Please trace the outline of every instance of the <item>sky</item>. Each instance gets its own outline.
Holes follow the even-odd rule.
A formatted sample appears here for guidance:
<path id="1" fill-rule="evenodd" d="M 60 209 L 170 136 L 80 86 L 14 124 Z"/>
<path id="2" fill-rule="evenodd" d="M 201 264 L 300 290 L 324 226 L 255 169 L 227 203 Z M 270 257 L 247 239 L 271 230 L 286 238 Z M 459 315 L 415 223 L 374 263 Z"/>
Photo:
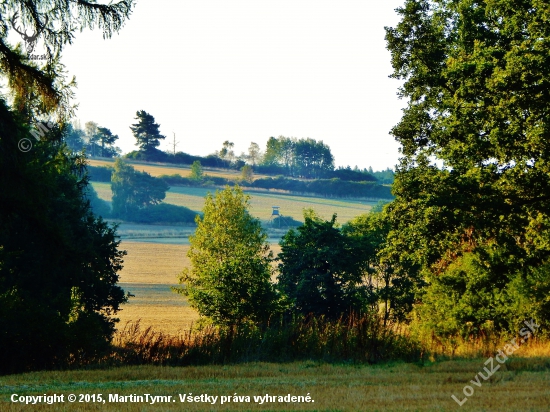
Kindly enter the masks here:
<path id="1" fill-rule="evenodd" d="M 384 26 L 395 26 L 399 20 L 395 10 L 404 0 L 367 1 L 363 0 L 281 0 L 268 2 L 263 0 L 138 0 L 132 15 L 120 32 L 109 39 L 103 39 L 100 29 L 77 32 L 74 43 L 64 49 L 62 60 L 70 76 L 76 76 L 77 117 L 83 125 L 92 120 L 120 137 L 117 143 L 124 153 L 137 149 L 129 126 L 135 122 L 136 111 L 144 110 L 154 116 L 162 134 L 167 137 L 159 149 L 173 151 L 174 132 L 178 151 L 204 156 L 220 150 L 225 140 L 233 141 L 235 154 L 246 152 L 251 142 L 257 142 L 263 150 L 270 135 L 321 140 L 331 148 L 336 166 L 369 167 L 380 170 L 397 165 L 399 145 L 388 132 L 400 119 L 405 102 L 396 96 L 400 81 L 388 77 L 392 72 L 389 53 L 386 49 Z"/>

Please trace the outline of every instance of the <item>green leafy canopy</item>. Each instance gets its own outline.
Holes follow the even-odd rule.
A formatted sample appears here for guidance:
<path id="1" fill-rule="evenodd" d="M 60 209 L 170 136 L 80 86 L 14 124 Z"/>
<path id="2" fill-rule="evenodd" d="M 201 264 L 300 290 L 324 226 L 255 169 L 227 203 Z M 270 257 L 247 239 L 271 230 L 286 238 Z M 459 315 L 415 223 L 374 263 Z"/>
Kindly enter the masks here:
<path id="1" fill-rule="evenodd" d="M 402 19 L 395 28 L 386 28 L 387 45 L 392 54 L 393 77 L 404 81 L 399 94 L 409 101 L 401 120 L 391 132 L 401 144 L 403 157 L 397 172 L 393 189 L 396 199 L 388 208 L 392 228 L 388 234 L 389 253 L 404 267 L 421 272 L 435 289 L 442 285 L 442 274 L 460 273 L 453 262 L 467 255 L 465 266 L 484 274 L 485 283 L 477 285 L 472 294 L 486 301 L 491 296 L 490 305 L 496 308 L 504 302 L 500 297 L 517 278 L 530 279 L 541 265 L 546 265 L 550 257 L 549 237 L 550 185 L 550 119 L 548 115 L 550 103 L 550 16 L 547 3 L 539 1 L 446 1 L 408 0 L 397 11 Z M 472 321 L 479 325 L 488 320 L 494 321 L 498 311 L 479 311 Z M 511 328 L 525 312 L 513 318 L 509 304 L 507 320 L 500 323 L 502 328 Z M 541 301 L 532 315 L 542 316 L 543 305 Z M 526 295 L 518 289 L 515 301 L 526 299 Z"/>
<path id="2" fill-rule="evenodd" d="M 196 218 L 197 228 L 195 234 L 190 237 L 191 246 L 188 254 L 193 268 L 184 270 L 180 278 L 181 287 L 175 290 L 189 297 L 189 302 L 202 315 L 212 320 L 215 324 L 229 326 L 248 321 L 256 323 L 266 321 L 276 308 L 276 295 L 270 279 L 272 272 L 270 264 L 272 257 L 267 241 L 267 235 L 258 220 L 249 214 L 249 196 L 244 195 L 239 186 L 207 195 L 203 212 L 205 216 Z"/>

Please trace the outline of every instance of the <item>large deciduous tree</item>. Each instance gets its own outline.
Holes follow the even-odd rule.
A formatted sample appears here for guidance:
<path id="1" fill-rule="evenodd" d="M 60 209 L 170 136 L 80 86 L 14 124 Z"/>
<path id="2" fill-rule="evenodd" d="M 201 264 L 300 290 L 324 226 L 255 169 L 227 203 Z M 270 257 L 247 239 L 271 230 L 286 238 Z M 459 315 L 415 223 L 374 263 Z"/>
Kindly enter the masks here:
<path id="1" fill-rule="evenodd" d="M 386 40 L 392 55 L 393 77 L 404 81 L 399 93 L 409 101 L 399 124 L 391 132 L 401 144 L 403 157 L 394 184 L 395 202 L 388 208 L 392 226 L 389 236 L 390 252 L 407 271 L 420 271 L 430 284 L 419 312 L 426 322 L 449 333 L 464 331 L 467 323 L 476 330 L 489 320 L 500 329 L 516 330 L 518 323 L 526 317 L 533 317 L 541 321 L 549 318 L 550 304 L 547 298 L 538 297 L 550 293 L 548 272 L 540 269 L 549 265 L 550 253 L 550 118 L 548 114 L 550 110 L 550 16 L 547 3 L 538 1 L 448 1 L 408 0 L 398 11 L 402 21 L 394 28 L 387 28 Z"/>
<path id="2" fill-rule="evenodd" d="M 191 269 L 185 269 L 180 278 L 181 288 L 175 288 L 178 292 L 188 296 L 190 304 L 201 314 L 220 326 L 235 326 L 247 321 L 255 323 L 265 322 L 276 308 L 276 295 L 271 280 L 271 266 L 272 254 L 266 241 L 267 235 L 258 219 L 252 217 L 249 213 L 249 196 L 244 195 L 241 189 L 237 186 L 220 191 L 213 195 L 208 193 L 203 211 L 204 217 L 196 216 L 197 228 L 195 234 L 189 238 L 191 246 L 188 255 L 192 264 Z"/>

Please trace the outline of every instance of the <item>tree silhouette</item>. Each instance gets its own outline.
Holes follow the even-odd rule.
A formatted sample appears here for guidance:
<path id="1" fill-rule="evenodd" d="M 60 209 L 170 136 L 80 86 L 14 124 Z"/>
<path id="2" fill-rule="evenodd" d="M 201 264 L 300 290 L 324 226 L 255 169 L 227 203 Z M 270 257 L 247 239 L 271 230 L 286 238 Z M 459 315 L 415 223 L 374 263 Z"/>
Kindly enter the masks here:
<path id="1" fill-rule="evenodd" d="M 139 122 L 129 127 L 137 141 L 137 144 L 143 152 L 150 152 L 160 145 L 159 139 L 165 139 L 165 136 L 161 135 L 159 131 L 160 124 L 155 123 L 154 117 L 148 113 L 142 110 L 136 112 L 136 119 Z"/>

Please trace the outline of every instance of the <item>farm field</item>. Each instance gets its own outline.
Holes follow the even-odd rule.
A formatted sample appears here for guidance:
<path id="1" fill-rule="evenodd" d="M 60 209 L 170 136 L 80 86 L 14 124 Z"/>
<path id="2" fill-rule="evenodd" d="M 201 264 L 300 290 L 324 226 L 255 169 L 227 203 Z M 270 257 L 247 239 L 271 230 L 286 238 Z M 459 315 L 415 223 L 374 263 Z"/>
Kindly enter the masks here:
<path id="1" fill-rule="evenodd" d="M 461 407 L 450 397 L 454 394 L 461 401 L 464 397 L 462 389 L 482 367 L 484 359 L 445 361 L 424 365 L 400 363 L 373 365 L 338 365 L 307 361 L 283 364 L 271 363 L 252 363 L 221 366 L 175 367 L 132 366 L 98 370 L 39 372 L 0 377 L 0 410 L 5 411 L 168 411 L 174 410 L 199 411 L 267 411 L 312 410 L 321 411 L 492 411 L 506 412 L 519 411 L 548 411 L 550 400 L 548 363 L 541 371 L 541 359 L 515 357 L 511 359 L 489 380 L 482 383 Z M 46 394 L 77 395 L 77 402 L 48 405 L 26 405 L 9 401 L 12 394 L 36 396 Z M 123 403 L 109 402 L 109 395 L 138 395 L 173 396 L 172 402 L 151 405 L 146 403 Z M 279 396 L 291 395 L 311 397 L 315 402 L 305 403 L 271 402 L 260 404 L 253 397 L 267 394 Z M 198 396 L 205 394 L 218 397 L 215 404 L 203 402 L 182 403 L 178 394 Z M 81 394 L 101 394 L 106 403 L 78 403 Z M 250 397 L 250 402 L 233 402 L 234 395 Z M 221 405 L 221 395 L 233 400 Z"/>
<path id="2" fill-rule="evenodd" d="M 125 159 L 127 163 L 132 165 L 137 170 L 144 171 L 155 177 L 162 175 L 169 175 L 178 174 L 184 177 L 190 176 L 191 172 L 190 166 L 176 165 L 155 164 L 147 163 Z M 221 177 L 231 179 L 239 178 L 242 172 L 235 170 L 220 169 L 204 167 L 203 168 L 204 173 L 210 176 Z M 95 159 L 87 159 L 90 166 L 113 166 L 114 162 L 115 161 L 107 159 L 103 160 Z M 267 175 L 255 174 L 255 178 L 261 178 L 268 177 Z"/>
<path id="3" fill-rule="evenodd" d="M 128 252 L 124 259 L 124 267 L 120 273 L 120 285 L 125 291 L 134 295 L 117 315 L 120 320 L 118 328 L 122 329 L 127 322 L 140 320 L 142 327 L 152 327 L 157 331 L 172 334 L 177 334 L 181 331 L 189 328 L 198 318 L 197 312 L 188 306 L 185 297 L 172 292 L 170 287 L 178 284 L 177 276 L 185 268 L 191 264 L 186 256 L 189 246 L 183 245 L 133 242 L 123 241 L 119 247 Z"/>
<path id="4" fill-rule="evenodd" d="M 190 262 L 186 255 L 189 249 L 188 245 L 158 243 L 127 241 L 123 241 L 119 247 L 128 253 L 124 260 L 124 267 L 120 273 L 119 285 L 126 291 L 134 295 L 116 316 L 121 320 L 117 329 L 123 329 L 127 322 L 135 322 L 139 320 L 142 327 L 151 327 L 156 331 L 174 335 L 188 329 L 192 323 L 198 320 L 198 313 L 188 305 L 185 296 L 173 293 L 170 287 L 178 285 L 178 276 L 185 267 L 190 267 Z M 275 255 L 280 252 L 280 247 L 272 244 L 271 248 Z"/>
<path id="5" fill-rule="evenodd" d="M 263 221 L 269 221 L 273 206 L 279 206 L 281 214 L 303 222 L 302 210 L 306 208 L 312 208 L 326 219 L 330 219 L 333 213 L 337 213 L 339 222 L 344 223 L 358 215 L 368 212 L 377 202 L 372 202 L 353 200 L 332 199 L 319 197 L 299 196 L 277 193 L 244 191 L 251 196 L 251 214 Z M 211 188 L 199 188 L 174 186 L 170 188 L 164 201 L 171 204 L 187 207 L 198 212 L 202 210 L 207 193 L 216 191 Z M 90 182 L 102 200 L 111 201 L 112 195 L 110 183 L 100 182 Z"/>

